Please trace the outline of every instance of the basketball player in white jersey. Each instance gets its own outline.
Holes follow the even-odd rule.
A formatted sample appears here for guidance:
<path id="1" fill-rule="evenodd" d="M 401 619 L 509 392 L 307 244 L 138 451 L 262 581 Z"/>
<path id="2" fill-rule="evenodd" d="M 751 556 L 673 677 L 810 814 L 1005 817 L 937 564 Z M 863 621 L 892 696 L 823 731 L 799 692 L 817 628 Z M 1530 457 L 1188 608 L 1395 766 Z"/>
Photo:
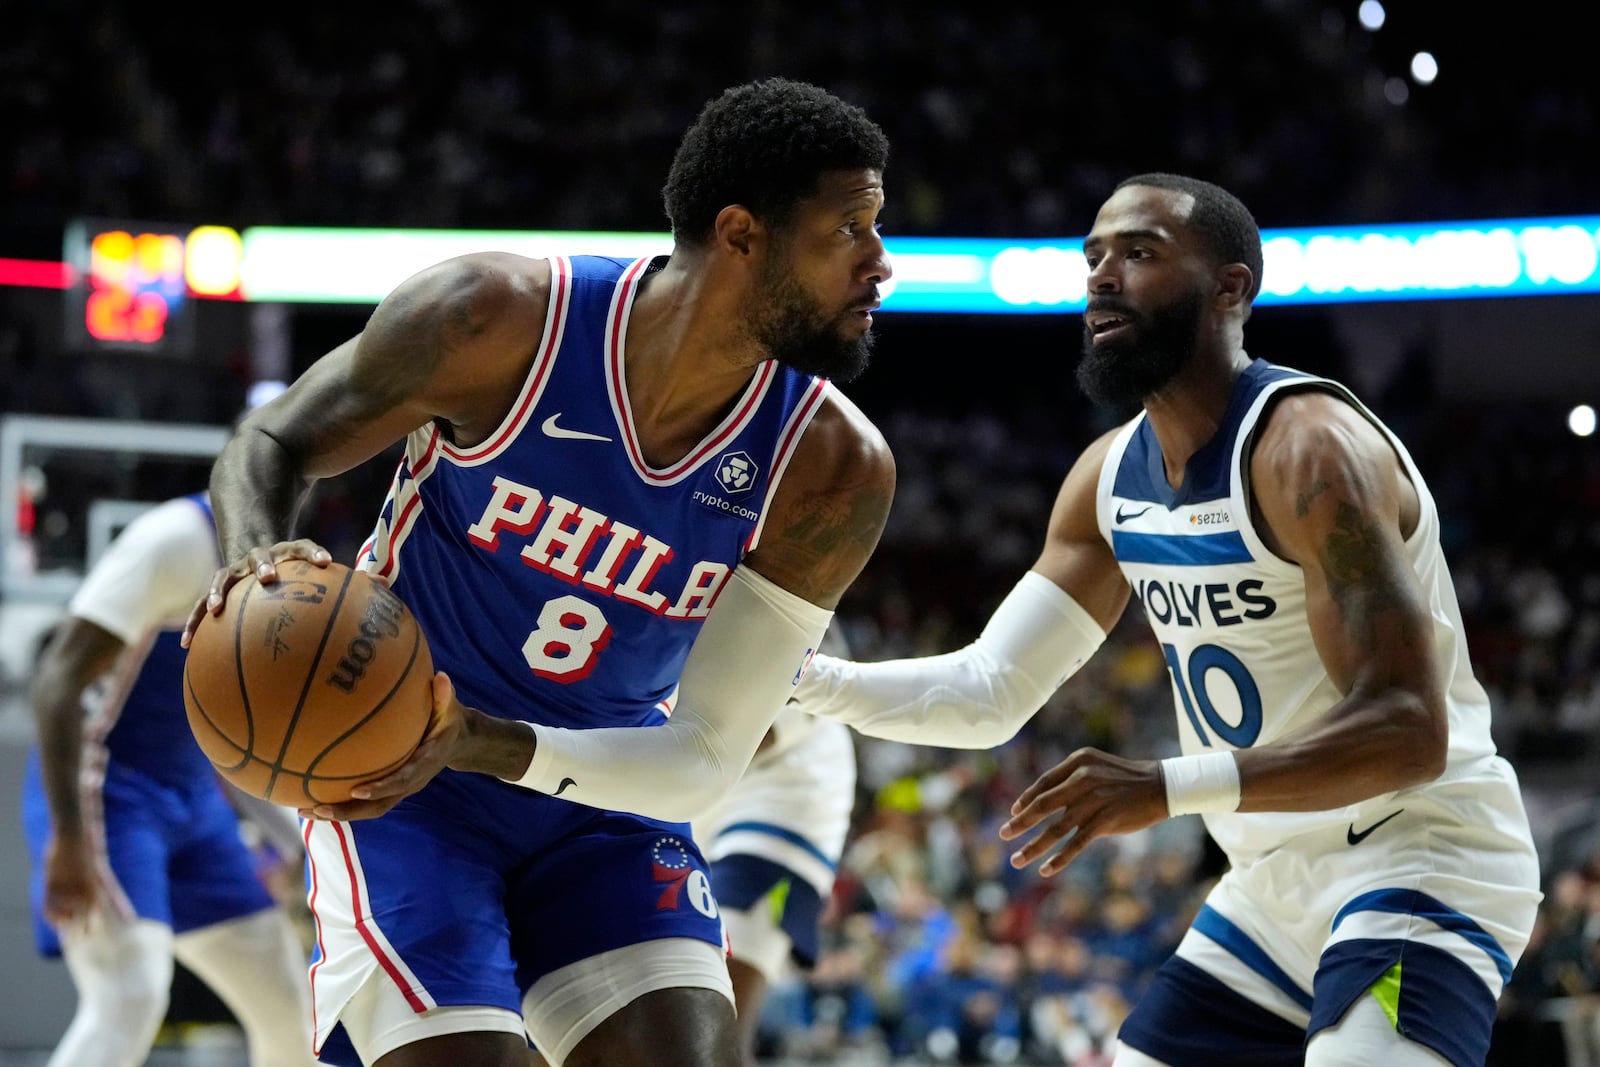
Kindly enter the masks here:
<path id="1" fill-rule="evenodd" d="M 219 556 L 207 498 L 202 494 L 169 501 L 142 515 L 115 538 L 81 584 L 37 669 L 31 692 L 40 735 L 25 776 L 22 809 L 32 863 L 32 899 L 37 947 L 45 956 L 63 956 L 79 996 L 75 1015 L 49 1061 L 50 1067 L 143 1064 L 166 1014 L 175 958 L 213 989 L 243 1026 L 252 1067 L 302 1067 L 312 1064 L 306 960 L 292 922 L 263 884 L 223 784 L 192 738 L 183 704 L 180 630 L 195 597 L 206 589 Z M 293 827 L 281 828 L 284 810 L 245 809 L 298 860 L 301 848 Z"/>
<path id="2" fill-rule="evenodd" d="M 1090 446 L 1065 477 L 1042 553 L 971 646 L 946 656 L 865 665 L 819 657 L 798 694 L 806 710 L 840 719 L 871 735 L 928 744 L 983 748 L 1007 741 L 1060 683 L 1092 654 L 1135 595 L 1168 658 L 1183 754 L 1163 761 L 1134 761 L 1092 749 L 1076 751 L 1022 794 L 1000 834 L 1010 841 L 1036 830 L 1011 859 L 1054 875 L 1098 837 L 1138 830 L 1170 816 L 1198 812 L 1231 863 L 1179 947 L 1122 1028 L 1116 1066 L 1476 1067 L 1485 1061 L 1498 997 L 1529 937 L 1539 896 L 1537 863 L 1515 775 L 1490 742 L 1488 697 L 1473 675 L 1432 498 L 1404 446 L 1342 386 L 1247 356 L 1241 337 L 1263 274 L 1260 235 L 1248 209 L 1214 184 L 1153 173 L 1124 181 L 1102 207 L 1083 247 L 1090 267 L 1080 383 L 1097 403 L 1139 414 Z"/>
<path id="3" fill-rule="evenodd" d="M 816 963 L 819 947 L 819 924 L 832 891 L 848 833 L 855 794 L 856 764 L 854 741 L 847 726 L 806 714 L 792 698 L 775 719 L 767 738 L 736 786 L 721 800 L 692 821 L 693 833 L 708 862 L 730 948 L 729 967 L 738 1011 L 741 1043 L 747 1067 L 754 1067 L 760 1014 L 769 988 L 784 975 L 790 963 L 807 971 Z M 839 657 L 849 652 L 836 627 L 830 629 L 818 648 Z"/>

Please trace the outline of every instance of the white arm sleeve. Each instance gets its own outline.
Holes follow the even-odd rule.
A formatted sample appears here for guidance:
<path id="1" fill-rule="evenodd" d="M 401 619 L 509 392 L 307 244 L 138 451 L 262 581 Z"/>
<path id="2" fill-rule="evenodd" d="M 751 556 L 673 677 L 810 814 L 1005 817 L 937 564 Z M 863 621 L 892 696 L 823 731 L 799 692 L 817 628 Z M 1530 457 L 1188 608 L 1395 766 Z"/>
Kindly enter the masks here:
<path id="1" fill-rule="evenodd" d="M 794 689 L 833 615 L 740 565 L 732 572 L 702 628 L 685 663 L 674 711 L 668 723 L 652 727 L 574 730 L 529 723 L 537 738 L 536 752 L 526 772 L 515 784 L 593 806 L 686 823 L 729 790 L 742 775 L 772 721 Z"/>
<path id="2" fill-rule="evenodd" d="M 816 656 L 798 691 L 799 706 L 809 713 L 841 722 L 868 736 L 936 747 L 984 749 L 1008 742 L 1059 686 L 1097 650 L 1107 636 L 1092 616 L 1054 582 L 1030 570 L 999 605 L 977 640 L 959 651 L 939 656 L 866 663 Z"/>

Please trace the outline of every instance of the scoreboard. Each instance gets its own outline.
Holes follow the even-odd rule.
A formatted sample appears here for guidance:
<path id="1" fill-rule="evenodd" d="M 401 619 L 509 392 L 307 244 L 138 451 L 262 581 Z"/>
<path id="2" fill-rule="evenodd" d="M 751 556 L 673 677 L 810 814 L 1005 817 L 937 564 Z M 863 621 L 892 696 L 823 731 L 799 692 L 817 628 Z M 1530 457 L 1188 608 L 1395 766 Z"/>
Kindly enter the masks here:
<path id="1" fill-rule="evenodd" d="M 76 219 L 65 229 L 64 258 L 70 272 L 64 305 L 66 335 L 70 344 L 85 349 L 115 349 L 183 356 L 192 351 L 194 334 L 194 302 L 197 297 L 239 299 L 238 264 L 239 234 L 225 227 L 176 228 L 170 225 L 116 220 Z"/>

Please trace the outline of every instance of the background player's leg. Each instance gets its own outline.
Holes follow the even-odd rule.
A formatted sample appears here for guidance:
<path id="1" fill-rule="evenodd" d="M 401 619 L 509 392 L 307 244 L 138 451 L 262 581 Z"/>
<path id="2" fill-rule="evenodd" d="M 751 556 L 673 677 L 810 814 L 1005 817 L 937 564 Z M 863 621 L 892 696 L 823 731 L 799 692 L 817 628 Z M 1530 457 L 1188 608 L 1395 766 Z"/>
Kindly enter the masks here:
<path id="1" fill-rule="evenodd" d="M 107 921 L 96 915 L 87 927 L 63 934 L 63 955 L 78 993 L 78 1006 L 70 1025 L 46 1067 L 80 1067 L 89 1063 L 106 1067 L 136 1067 L 145 1060 L 167 1010 L 168 996 L 173 974 L 172 933 L 164 924 L 142 920 L 129 923 Z"/>
<path id="2" fill-rule="evenodd" d="M 239 1021 L 247 1037 L 251 1067 L 306 1067 L 316 1062 L 311 1053 L 313 1036 L 306 962 L 289 918 L 277 907 L 178 935 L 173 942 L 176 958 L 215 992 Z"/>
<path id="3" fill-rule="evenodd" d="M 1451 1067 L 1451 1062 L 1431 1049 L 1401 1036 L 1376 999 L 1369 994 L 1358 999 L 1338 1025 L 1320 1031 L 1308 1045 L 1305 1067 L 1372 1067 L 1375 1063 L 1387 1067 Z"/>
<path id="4" fill-rule="evenodd" d="M 728 962 L 729 974 L 733 984 L 737 1014 L 737 1030 L 741 1062 L 748 1067 L 755 1067 L 757 1039 L 761 1012 L 768 985 L 767 979 L 759 969 L 732 957 Z"/>
<path id="5" fill-rule="evenodd" d="M 770 985 L 777 981 L 790 957 L 792 942 L 772 901 L 769 889 L 764 888 L 749 907 L 723 907 L 722 918 L 733 951 L 727 960 L 729 976 L 732 982 L 737 1016 L 737 1027 L 742 1062 L 748 1067 L 756 1066 L 758 1037 L 763 1005 Z M 802 909 L 813 930 L 820 905 L 813 893 L 805 900 L 810 887 L 804 886 L 784 898 L 808 902 L 812 907 Z M 736 892 L 740 887 L 738 877 L 730 878 Z M 717 882 L 719 894 L 726 884 Z M 720 869 L 713 867 L 713 877 Z"/>

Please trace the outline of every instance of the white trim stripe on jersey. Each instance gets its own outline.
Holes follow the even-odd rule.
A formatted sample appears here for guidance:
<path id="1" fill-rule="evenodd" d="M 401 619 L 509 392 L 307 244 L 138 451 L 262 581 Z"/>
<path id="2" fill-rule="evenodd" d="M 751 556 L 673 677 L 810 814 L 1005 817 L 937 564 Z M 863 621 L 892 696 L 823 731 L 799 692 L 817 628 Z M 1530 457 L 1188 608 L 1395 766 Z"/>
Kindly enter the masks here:
<path id="1" fill-rule="evenodd" d="M 438 1005 L 406 964 L 373 919 L 364 874 L 356 848 L 345 823 L 304 820 L 303 833 L 312 886 L 307 900 L 315 922 L 319 957 L 309 970 L 315 1026 L 315 1050 L 320 1050 L 344 1005 L 371 973 L 371 966 L 349 962 L 366 954 L 391 981 L 414 1012 L 423 1013 Z M 319 972 L 336 958 L 340 961 L 331 968 L 333 974 L 318 985 Z M 333 1010 L 325 1013 L 320 1009 L 325 1000 Z M 334 936 L 327 934 L 327 926 L 334 926 Z M 323 879 L 324 867 L 332 877 Z M 338 988 L 328 989 L 330 979 Z"/>
<path id="2" fill-rule="evenodd" d="M 760 364 L 742 396 L 719 426 L 685 456 L 669 467 L 660 469 L 650 467 L 642 455 L 627 394 L 624 362 L 625 332 L 638 282 L 649 259 L 644 257 L 630 266 L 615 289 L 607 323 L 605 369 L 609 399 L 630 463 L 640 478 L 650 484 L 665 486 L 679 483 L 740 433 L 758 410 L 777 373 L 777 362 L 769 359 Z"/>
<path id="3" fill-rule="evenodd" d="M 457 450 L 444 441 L 437 425 L 419 427 L 408 435 L 406 453 L 398 467 L 385 504 L 390 517 L 387 524 L 380 518 L 358 557 L 359 568 L 391 584 L 399 566 L 399 551 L 414 526 L 423 504 L 419 488 L 443 457 L 457 466 L 476 466 L 494 459 L 515 439 L 528 422 L 549 379 L 570 309 L 571 265 L 565 257 L 552 258 L 552 296 L 541 340 L 540 352 L 529 371 L 518 400 L 498 431 L 485 443 L 472 449 Z"/>
<path id="4" fill-rule="evenodd" d="M 381 537 L 386 538 L 388 524 L 382 517 L 383 510 L 388 509 L 391 516 L 396 514 L 397 498 L 403 478 L 409 474 L 406 457 L 402 456 L 387 492 L 383 506 L 380 510 L 380 517 L 375 523 L 373 529 L 358 551 L 355 566 L 362 569 L 368 569 L 368 555 L 375 556 L 375 550 Z M 378 565 L 374 557 L 374 566 Z"/>
<path id="5" fill-rule="evenodd" d="M 438 447 L 444 456 L 459 466 L 476 466 L 493 460 L 518 436 L 535 409 L 549 378 L 562 339 L 571 301 L 571 266 L 567 257 L 551 257 L 551 292 L 543 332 L 535 361 L 530 369 L 518 398 L 499 429 L 484 442 L 470 448 L 458 449 L 441 440 Z"/>
<path id="6" fill-rule="evenodd" d="M 1253 439 L 1262 412 L 1272 398 L 1285 388 L 1316 387 L 1350 403 L 1367 417 L 1393 445 L 1399 445 L 1396 438 L 1346 390 L 1333 381 L 1309 376 L 1282 379 L 1264 386 L 1241 420 L 1241 425 L 1250 429 L 1238 433 L 1230 458 L 1232 476 L 1230 480 L 1236 495 L 1229 498 L 1232 505 L 1245 509 L 1238 523 L 1241 538 L 1259 568 L 1283 574 L 1301 574 L 1300 568 L 1281 557 L 1267 546 L 1256 529 L 1250 515 L 1246 481 L 1245 450 Z M 1417 472 L 1408 468 L 1408 473 L 1418 494 L 1424 515 L 1429 507 L 1423 484 Z M 1427 522 L 1419 522 L 1411 540 L 1426 534 Z"/>
<path id="7" fill-rule="evenodd" d="M 107 843 L 104 799 L 104 785 L 111 756 L 106 741 L 120 719 L 128 698 L 158 637 L 159 630 L 147 630 L 133 643 L 126 646 L 96 708 L 84 723 L 79 778 L 81 814 L 91 847 L 98 882 L 105 891 L 115 913 L 129 922 L 136 918 L 136 910 L 112 867 Z"/>
<path id="8" fill-rule="evenodd" d="M 780 482 L 806 428 L 821 406 L 821 402 L 829 387 L 829 381 L 819 378 L 814 380 L 806 395 L 796 407 L 780 435 L 780 442 L 774 454 L 774 460 L 767 490 L 760 509 L 760 515 L 744 549 L 747 554 L 755 549 L 759 541 L 770 506 Z"/>
<path id="9" fill-rule="evenodd" d="M 400 550 L 415 525 L 423 505 L 419 486 L 438 467 L 440 435 L 437 427 L 414 430 L 407 442 L 407 458 L 402 460 L 388 498 L 393 501 L 387 526 L 381 519 L 369 541 L 372 560 L 363 565 L 362 569 L 391 584 L 398 571 Z M 414 465 L 408 465 L 410 454 L 420 446 L 421 454 Z"/>

